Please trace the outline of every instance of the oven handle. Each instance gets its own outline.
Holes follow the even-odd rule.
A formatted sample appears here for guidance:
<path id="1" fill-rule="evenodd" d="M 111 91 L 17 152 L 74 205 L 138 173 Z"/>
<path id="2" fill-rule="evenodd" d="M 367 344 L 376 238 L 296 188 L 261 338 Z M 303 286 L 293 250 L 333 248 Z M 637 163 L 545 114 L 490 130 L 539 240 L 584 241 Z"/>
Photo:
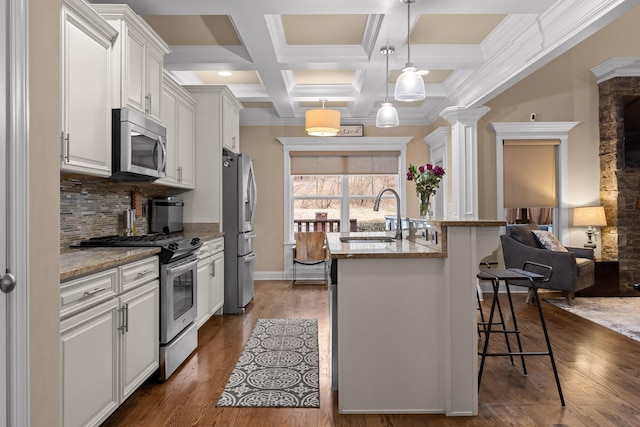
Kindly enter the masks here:
<path id="1" fill-rule="evenodd" d="M 256 255 L 257 254 L 253 253 L 245 257 L 244 258 L 244 262 L 247 263 L 253 261 L 256 257 Z"/>
<path id="2" fill-rule="evenodd" d="M 180 273 L 193 269 L 196 265 L 197 267 L 197 258 L 194 258 L 186 262 L 184 262 L 172 267 L 170 266 L 165 266 L 166 272 L 172 274 L 176 273 Z"/>

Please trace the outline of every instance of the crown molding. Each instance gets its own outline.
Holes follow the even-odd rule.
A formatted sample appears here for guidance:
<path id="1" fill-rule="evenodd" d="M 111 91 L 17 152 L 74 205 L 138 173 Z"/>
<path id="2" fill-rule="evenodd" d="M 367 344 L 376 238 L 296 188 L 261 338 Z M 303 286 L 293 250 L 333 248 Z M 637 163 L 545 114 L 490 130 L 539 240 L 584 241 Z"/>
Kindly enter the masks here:
<path id="1" fill-rule="evenodd" d="M 640 57 L 613 57 L 592 68 L 591 71 L 597 79 L 597 83 L 599 84 L 612 78 L 619 77 L 636 77 L 640 76 Z"/>

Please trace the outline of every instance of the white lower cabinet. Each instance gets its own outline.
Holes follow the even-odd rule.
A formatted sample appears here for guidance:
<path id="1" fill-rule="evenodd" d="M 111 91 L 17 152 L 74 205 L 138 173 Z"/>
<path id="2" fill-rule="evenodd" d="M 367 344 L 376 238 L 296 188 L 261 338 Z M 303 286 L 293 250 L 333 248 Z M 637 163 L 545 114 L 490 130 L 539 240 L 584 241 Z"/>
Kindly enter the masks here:
<path id="1" fill-rule="evenodd" d="M 209 297 L 211 270 L 211 258 L 213 257 L 209 256 L 198 260 L 197 275 L 197 314 L 196 323 L 198 328 L 210 318 L 209 305 Z"/>
<path id="2" fill-rule="evenodd" d="M 197 318 L 196 322 L 199 329 L 208 319 L 222 309 L 224 302 L 224 242 L 223 238 L 218 238 L 213 240 L 205 242 L 199 254 L 197 283 L 198 288 L 197 297 Z"/>
<path id="3" fill-rule="evenodd" d="M 83 278 L 83 284 L 89 285 L 94 279 L 99 290 L 104 287 L 105 277 L 116 278 L 117 295 L 103 302 L 97 301 L 91 305 L 83 305 L 73 312 L 62 311 L 61 327 L 62 399 L 61 426 L 97 426 L 103 421 L 148 378 L 159 368 L 159 289 L 157 256 L 146 260 L 136 262 Z M 147 280 L 136 282 L 127 280 L 128 272 L 145 268 L 145 274 L 137 274 Z M 88 286 L 84 298 L 90 298 L 95 292 Z M 126 284 L 129 291 L 121 292 Z M 76 280 L 68 283 L 77 286 Z M 62 289 L 69 285 L 63 282 Z M 147 271 L 155 265 L 155 270 Z"/>
<path id="4" fill-rule="evenodd" d="M 121 371 L 121 402 L 127 398 L 148 378 L 159 368 L 159 283 L 158 280 L 123 294 L 120 298 L 122 311 L 125 319 L 124 327 L 121 331 L 121 358 L 122 362 Z"/>
<path id="5" fill-rule="evenodd" d="M 118 378 L 119 356 L 119 333 L 118 328 L 120 320 L 118 299 L 112 299 L 104 303 L 61 321 L 62 396 L 62 426 L 73 426 L 97 425 L 109 416 L 119 405 Z"/>

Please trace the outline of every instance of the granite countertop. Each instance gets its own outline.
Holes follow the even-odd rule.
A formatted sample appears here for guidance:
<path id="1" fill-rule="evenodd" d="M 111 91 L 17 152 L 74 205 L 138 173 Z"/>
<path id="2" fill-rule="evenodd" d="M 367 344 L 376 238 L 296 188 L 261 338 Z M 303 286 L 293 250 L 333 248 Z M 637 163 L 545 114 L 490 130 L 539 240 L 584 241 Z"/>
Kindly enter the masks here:
<path id="1" fill-rule="evenodd" d="M 60 250 L 60 282 L 64 281 L 103 270 L 158 254 L 160 251 L 160 247 L 70 247 Z M 201 229 L 194 229 L 183 232 L 182 236 L 186 238 L 198 237 L 204 242 L 224 236 L 224 232 L 217 231 L 209 229 L 205 230 Z"/>
<path id="2" fill-rule="evenodd" d="M 71 248 L 60 250 L 60 282 L 64 281 L 103 270 L 134 261 L 156 255 L 160 252 L 160 248 L 156 247 L 133 248 L 131 247 L 106 247 L 88 248 Z"/>
<path id="3" fill-rule="evenodd" d="M 483 219 L 473 220 L 466 220 L 444 219 L 436 219 L 426 220 L 415 218 L 405 218 L 406 220 L 418 222 L 423 222 L 442 227 L 464 227 L 468 226 L 483 227 L 497 227 L 506 225 L 506 221 L 502 220 L 487 220 Z"/>
<path id="4" fill-rule="evenodd" d="M 327 240 L 329 244 L 329 250 L 333 259 L 360 259 L 383 258 L 387 259 L 394 258 L 443 258 L 448 257 L 446 253 L 405 239 L 397 241 L 385 242 L 373 241 L 343 242 L 339 239 L 346 237 L 368 239 L 374 239 L 378 237 L 394 237 L 396 232 L 343 232 L 341 233 L 327 233 Z"/>

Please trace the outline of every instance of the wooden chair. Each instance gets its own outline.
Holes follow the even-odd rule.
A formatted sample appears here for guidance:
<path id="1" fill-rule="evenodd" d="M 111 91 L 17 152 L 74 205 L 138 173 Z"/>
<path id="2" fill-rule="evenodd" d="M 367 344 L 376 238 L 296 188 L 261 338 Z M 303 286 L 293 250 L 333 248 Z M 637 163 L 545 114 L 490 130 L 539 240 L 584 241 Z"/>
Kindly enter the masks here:
<path id="1" fill-rule="evenodd" d="M 329 284 L 329 278 L 330 257 L 325 232 L 321 231 L 316 231 L 312 232 L 297 232 L 295 235 L 296 244 L 293 248 L 293 285 L 299 284 L 303 282 L 306 284 Z M 311 266 L 323 264 L 323 279 L 309 279 L 297 280 L 297 269 L 301 266 Z"/>

